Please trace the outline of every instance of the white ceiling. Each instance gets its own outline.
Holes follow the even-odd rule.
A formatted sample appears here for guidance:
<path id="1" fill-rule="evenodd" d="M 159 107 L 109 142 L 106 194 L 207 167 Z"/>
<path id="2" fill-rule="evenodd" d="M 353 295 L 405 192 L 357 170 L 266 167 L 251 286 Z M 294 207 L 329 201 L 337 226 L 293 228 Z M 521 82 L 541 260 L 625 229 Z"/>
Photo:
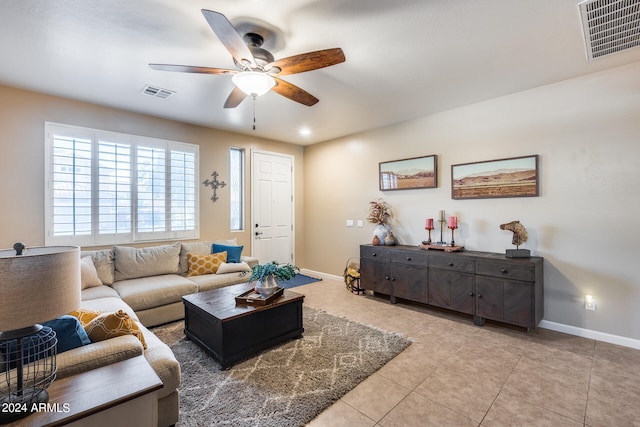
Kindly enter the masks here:
<path id="1" fill-rule="evenodd" d="M 640 47 L 593 61 L 586 58 L 577 0 L 206 0 L 0 0 L 0 84 L 8 85 L 200 125 L 304 145 L 340 137 L 633 62 L 640 61 Z M 148 62 L 234 68 L 234 63 L 201 14 L 203 8 L 221 12 L 234 23 L 250 20 L 262 20 L 284 36 L 281 49 L 272 51 L 276 59 L 320 49 L 342 47 L 347 62 L 327 68 L 283 77 L 321 99 L 319 103 L 308 108 L 271 92 L 256 100 L 256 131 L 252 130 L 253 103 L 249 97 L 236 109 L 221 108 L 233 85 L 229 76 L 176 73 L 150 70 Z M 166 100 L 140 94 L 146 83 L 176 92 Z M 312 130 L 306 138 L 297 133 L 302 126 Z"/>

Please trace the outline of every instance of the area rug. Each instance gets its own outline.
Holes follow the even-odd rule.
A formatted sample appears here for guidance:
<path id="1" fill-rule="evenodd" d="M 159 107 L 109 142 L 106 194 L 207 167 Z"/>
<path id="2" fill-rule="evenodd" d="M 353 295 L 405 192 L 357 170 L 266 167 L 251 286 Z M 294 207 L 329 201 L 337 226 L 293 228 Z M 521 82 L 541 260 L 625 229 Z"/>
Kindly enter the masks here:
<path id="1" fill-rule="evenodd" d="M 411 343 L 400 335 L 382 331 L 308 307 L 303 308 L 304 335 L 302 339 L 292 340 L 237 364 L 228 370 L 221 371 L 217 362 L 183 335 L 183 321 L 154 328 L 153 332 L 172 349 L 181 366 L 180 411 L 178 426 L 203 426 L 266 427 L 303 426 L 398 354 Z"/>
<path id="2" fill-rule="evenodd" d="M 278 281 L 278 286 L 285 287 L 283 288 L 287 289 L 323 280 L 322 279 L 312 277 L 299 273 L 291 279 L 279 282 Z"/>

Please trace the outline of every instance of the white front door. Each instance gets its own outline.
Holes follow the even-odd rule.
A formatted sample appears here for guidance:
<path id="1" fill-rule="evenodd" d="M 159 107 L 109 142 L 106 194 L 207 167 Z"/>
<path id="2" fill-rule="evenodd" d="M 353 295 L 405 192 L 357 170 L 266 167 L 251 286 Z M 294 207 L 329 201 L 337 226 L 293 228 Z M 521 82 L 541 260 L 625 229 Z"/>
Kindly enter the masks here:
<path id="1" fill-rule="evenodd" d="M 252 255 L 260 260 L 261 264 L 272 261 L 280 263 L 294 263 L 293 253 L 294 249 L 293 216 L 294 209 L 293 190 L 293 156 L 257 151 L 252 151 L 252 204 L 251 208 L 252 216 L 252 234 L 253 238 Z"/>

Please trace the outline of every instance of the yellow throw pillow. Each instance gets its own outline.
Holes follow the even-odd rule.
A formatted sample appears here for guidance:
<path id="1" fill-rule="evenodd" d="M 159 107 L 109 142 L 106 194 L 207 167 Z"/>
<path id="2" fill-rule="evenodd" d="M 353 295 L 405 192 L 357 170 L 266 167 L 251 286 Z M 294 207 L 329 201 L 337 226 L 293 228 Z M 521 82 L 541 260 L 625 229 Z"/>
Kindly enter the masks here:
<path id="1" fill-rule="evenodd" d="M 129 317 L 130 316 L 121 309 L 114 313 L 105 313 L 101 314 L 90 322 L 85 328 L 85 330 L 92 342 L 96 342 L 124 335 L 133 335 L 139 339 L 146 350 L 147 346 L 143 334 L 134 320 Z"/>
<path id="2" fill-rule="evenodd" d="M 188 270 L 187 276 L 195 276 L 207 274 L 215 274 L 217 271 L 221 263 L 226 262 L 227 256 L 227 252 L 220 252 L 215 254 L 203 255 L 187 254 Z"/>
<path id="3" fill-rule="evenodd" d="M 100 312 L 81 308 L 79 308 L 69 313 L 69 315 L 77 318 L 82 326 L 85 327 L 93 320 L 101 314 Z"/>

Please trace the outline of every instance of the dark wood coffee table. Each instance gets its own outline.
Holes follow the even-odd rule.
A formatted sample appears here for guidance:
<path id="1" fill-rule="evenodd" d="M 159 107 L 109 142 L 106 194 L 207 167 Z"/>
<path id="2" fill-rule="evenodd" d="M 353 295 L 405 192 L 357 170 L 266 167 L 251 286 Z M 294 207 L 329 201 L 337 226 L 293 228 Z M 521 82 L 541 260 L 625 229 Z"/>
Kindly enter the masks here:
<path id="1" fill-rule="evenodd" d="M 226 369 L 236 362 L 288 339 L 301 337 L 303 332 L 302 305 L 305 296 L 285 289 L 283 295 L 266 306 L 241 305 L 236 303 L 235 297 L 251 289 L 252 285 L 244 283 L 182 297 L 185 309 L 185 335 L 200 345 L 221 364 L 221 369 Z"/>

